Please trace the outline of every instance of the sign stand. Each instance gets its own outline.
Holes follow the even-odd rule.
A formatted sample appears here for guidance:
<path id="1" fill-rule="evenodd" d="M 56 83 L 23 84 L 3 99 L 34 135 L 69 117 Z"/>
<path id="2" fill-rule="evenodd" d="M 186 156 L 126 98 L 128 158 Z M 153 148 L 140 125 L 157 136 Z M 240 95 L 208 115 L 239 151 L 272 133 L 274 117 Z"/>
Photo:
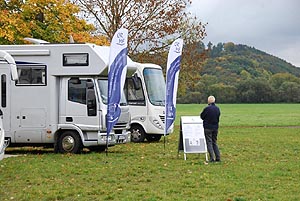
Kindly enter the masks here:
<path id="1" fill-rule="evenodd" d="M 206 162 L 208 159 L 206 142 L 205 138 L 203 124 L 203 120 L 199 117 L 201 116 L 181 116 L 180 123 L 180 131 L 178 149 L 178 155 L 180 150 L 184 152 L 184 160 L 186 160 L 186 154 L 189 153 L 205 153 L 206 157 Z"/>

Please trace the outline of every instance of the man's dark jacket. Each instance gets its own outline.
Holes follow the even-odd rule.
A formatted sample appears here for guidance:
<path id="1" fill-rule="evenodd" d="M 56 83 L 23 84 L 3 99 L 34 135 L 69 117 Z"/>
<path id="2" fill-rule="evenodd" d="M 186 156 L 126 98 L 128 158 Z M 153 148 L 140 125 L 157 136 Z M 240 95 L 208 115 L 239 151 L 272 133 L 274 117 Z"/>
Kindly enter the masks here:
<path id="1" fill-rule="evenodd" d="M 200 115 L 200 116 L 203 121 L 203 125 L 204 129 L 218 129 L 219 125 L 220 110 L 219 109 L 213 102 L 206 107 L 204 109 Z"/>

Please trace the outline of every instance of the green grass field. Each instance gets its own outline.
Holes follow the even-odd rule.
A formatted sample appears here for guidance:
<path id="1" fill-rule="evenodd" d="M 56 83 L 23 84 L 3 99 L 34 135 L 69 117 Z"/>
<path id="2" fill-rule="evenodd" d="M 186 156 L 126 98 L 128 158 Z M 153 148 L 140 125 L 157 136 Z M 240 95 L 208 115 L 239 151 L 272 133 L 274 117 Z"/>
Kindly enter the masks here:
<path id="1" fill-rule="evenodd" d="M 300 200 L 299 186 L 300 168 L 299 158 L 300 146 L 300 104 L 243 104 L 239 105 L 221 104 L 220 108 L 222 113 L 219 140 L 219 145 L 222 156 L 222 162 L 215 164 L 204 164 L 205 154 L 187 154 L 187 160 L 183 160 L 183 152 L 178 153 L 179 116 L 191 116 L 198 115 L 205 105 L 177 105 L 177 116 L 174 133 L 167 137 L 164 150 L 164 139 L 157 143 L 130 143 L 109 148 L 108 154 L 90 152 L 86 151 L 81 155 L 59 154 L 54 154 L 52 149 L 32 148 L 8 148 L 6 154 L 21 154 L 17 157 L 7 158 L 0 162 L 0 200 L 119 200 L 213 200 L 237 201 L 260 200 Z"/>

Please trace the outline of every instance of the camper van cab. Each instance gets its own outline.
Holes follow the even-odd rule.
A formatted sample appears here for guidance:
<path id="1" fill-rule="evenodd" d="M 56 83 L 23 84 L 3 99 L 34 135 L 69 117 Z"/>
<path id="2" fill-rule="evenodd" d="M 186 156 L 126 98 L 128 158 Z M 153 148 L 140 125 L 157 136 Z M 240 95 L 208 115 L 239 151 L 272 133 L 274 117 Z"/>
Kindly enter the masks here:
<path id="1" fill-rule="evenodd" d="M 151 142 L 152 141 L 159 141 L 164 134 L 165 118 L 165 90 L 166 86 L 163 74 L 161 67 L 155 64 L 148 64 L 135 63 L 135 65 L 128 66 L 126 82 L 125 83 L 125 92 L 129 106 L 131 115 L 131 142 L 142 142 L 146 139 Z M 172 125 L 167 134 L 173 132 L 173 125 Z"/>
<path id="2" fill-rule="evenodd" d="M 129 109 L 124 95 L 120 105 L 122 112 L 120 117 L 112 132 L 107 137 L 106 130 L 107 70 L 109 54 L 109 47 L 104 47 L 91 44 L 50 44 L 45 42 L 31 45 L 0 45 L 0 50 L 6 51 L 13 57 L 16 62 L 19 80 L 15 82 L 11 82 L 8 65 L 0 63 L 1 94 L 2 100 L 1 109 L 3 113 L 3 126 L 5 130 L 5 138 L 10 141 L 10 145 L 54 145 L 54 152 L 67 153 L 77 153 L 81 151 L 83 147 L 98 150 L 104 150 L 107 144 L 111 146 L 118 144 L 126 143 L 130 141 L 130 134 L 129 130 L 130 122 L 130 116 Z"/>

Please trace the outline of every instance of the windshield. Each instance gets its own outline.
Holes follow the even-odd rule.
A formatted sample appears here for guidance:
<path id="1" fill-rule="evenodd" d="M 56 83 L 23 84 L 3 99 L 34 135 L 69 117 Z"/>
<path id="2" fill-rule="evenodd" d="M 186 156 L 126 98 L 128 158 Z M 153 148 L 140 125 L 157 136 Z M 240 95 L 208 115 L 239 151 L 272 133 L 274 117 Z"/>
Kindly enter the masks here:
<path id="1" fill-rule="evenodd" d="M 145 68 L 143 72 L 147 91 L 149 98 L 150 102 L 154 105 L 158 105 L 163 106 L 165 103 L 165 82 L 162 71 L 161 69 L 149 68 Z"/>
<path id="2" fill-rule="evenodd" d="M 108 80 L 106 79 L 98 79 L 98 84 L 99 88 L 102 101 L 105 104 L 107 104 L 108 98 L 107 99 L 108 93 Z M 120 104 L 122 106 L 127 105 L 126 96 L 125 98 L 124 90 L 121 97 Z"/>

